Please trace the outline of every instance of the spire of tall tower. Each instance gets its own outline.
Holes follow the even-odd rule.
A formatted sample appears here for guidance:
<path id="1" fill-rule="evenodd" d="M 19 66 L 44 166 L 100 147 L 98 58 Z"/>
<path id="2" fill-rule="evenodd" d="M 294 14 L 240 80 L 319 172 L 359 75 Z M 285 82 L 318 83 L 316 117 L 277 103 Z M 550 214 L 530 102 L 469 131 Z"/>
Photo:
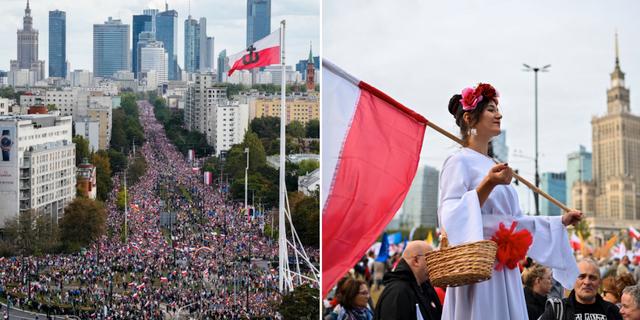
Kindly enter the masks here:
<path id="1" fill-rule="evenodd" d="M 619 68 L 619 54 L 618 39 L 618 35 L 616 30 L 615 35 L 615 62 L 616 68 Z"/>
<path id="2" fill-rule="evenodd" d="M 308 61 L 309 63 L 313 63 L 312 47 L 312 43 L 310 40 L 310 49 Z"/>
<path id="3" fill-rule="evenodd" d="M 168 11 L 168 3 L 169 2 L 165 1 L 165 11 Z"/>
<path id="4" fill-rule="evenodd" d="M 29 0 L 27 0 L 27 5 L 25 11 L 25 13 L 26 15 L 30 15 L 30 10 L 31 12 L 29 4 Z"/>

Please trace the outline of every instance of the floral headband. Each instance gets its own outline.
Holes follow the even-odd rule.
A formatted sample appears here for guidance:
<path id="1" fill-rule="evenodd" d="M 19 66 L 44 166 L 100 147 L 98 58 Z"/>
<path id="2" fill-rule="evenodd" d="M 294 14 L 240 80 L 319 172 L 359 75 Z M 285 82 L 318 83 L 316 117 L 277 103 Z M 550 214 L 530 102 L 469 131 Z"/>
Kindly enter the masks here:
<path id="1" fill-rule="evenodd" d="M 499 93 L 495 89 L 494 87 L 489 84 L 483 83 L 479 83 L 477 87 L 473 88 L 468 87 L 462 90 L 462 99 L 460 99 L 460 103 L 461 103 L 464 111 L 472 111 L 477 107 L 478 103 L 485 99 L 495 100 L 497 104 L 497 98 L 499 97 Z"/>

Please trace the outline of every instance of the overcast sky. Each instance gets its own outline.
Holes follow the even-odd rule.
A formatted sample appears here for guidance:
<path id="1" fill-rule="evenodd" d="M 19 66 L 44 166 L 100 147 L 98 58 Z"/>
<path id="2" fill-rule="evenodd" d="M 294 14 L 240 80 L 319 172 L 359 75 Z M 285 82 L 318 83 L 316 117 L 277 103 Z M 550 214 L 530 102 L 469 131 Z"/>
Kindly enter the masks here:
<path id="1" fill-rule="evenodd" d="M 640 91 L 640 2 L 631 0 L 511 1 L 507 0 L 427 1 L 416 0 L 390 1 L 357 0 L 351 1 L 323 0 L 323 56 L 355 76 L 382 90 L 435 123 L 453 132 L 458 132 L 452 116 L 446 111 L 449 98 L 464 88 L 482 82 L 492 83 L 501 94 L 500 106 L 504 116 L 502 125 L 507 132 L 507 143 L 510 150 L 509 163 L 533 182 L 534 166 L 532 160 L 513 156 L 517 148 L 527 157 L 534 156 L 534 74 L 523 72 L 522 62 L 536 67 L 551 64 L 550 73 L 539 73 L 539 117 L 540 171 L 565 171 L 567 155 L 584 145 L 591 151 L 591 118 L 606 113 L 606 93 L 614 66 L 614 32 L 618 30 L 621 67 L 626 74 L 626 85 L 631 91 L 631 111 L 640 115 L 639 95 Z M 421 162 L 440 169 L 445 158 L 457 147 L 432 129 L 427 129 Z M 520 203 L 533 205 L 525 192 Z"/>
<path id="2" fill-rule="evenodd" d="M 39 58 L 46 61 L 46 73 L 48 74 L 48 22 L 48 11 L 59 9 L 66 12 L 67 24 L 67 59 L 71 65 L 71 69 L 81 69 L 92 70 L 93 32 L 93 24 L 102 24 L 111 16 L 115 19 L 122 19 L 124 23 L 131 25 L 133 14 L 142 14 L 143 9 L 154 8 L 164 11 L 164 0 L 110 0 L 106 1 L 90 0 L 30 0 L 35 29 L 39 30 Z M 272 0 L 272 12 L 271 25 L 272 31 L 277 29 L 281 20 L 286 19 L 286 44 L 287 64 L 292 65 L 308 57 L 310 41 L 314 46 L 314 55 L 319 55 L 320 21 L 320 5 L 318 0 Z M 207 34 L 215 37 L 215 52 L 216 60 L 220 50 L 227 49 L 227 55 L 243 50 L 246 43 L 246 0 L 191 0 L 191 16 L 196 19 L 204 16 L 207 20 Z M 16 59 L 17 29 L 22 27 L 22 20 L 27 0 L 0 0 L 1 15 L 0 20 L 0 65 L 0 70 L 9 70 L 10 59 Z M 184 20 L 188 17 L 189 7 L 189 0 L 168 0 L 169 9 L 178 11 L 178 63 L 184 69 Z"/>

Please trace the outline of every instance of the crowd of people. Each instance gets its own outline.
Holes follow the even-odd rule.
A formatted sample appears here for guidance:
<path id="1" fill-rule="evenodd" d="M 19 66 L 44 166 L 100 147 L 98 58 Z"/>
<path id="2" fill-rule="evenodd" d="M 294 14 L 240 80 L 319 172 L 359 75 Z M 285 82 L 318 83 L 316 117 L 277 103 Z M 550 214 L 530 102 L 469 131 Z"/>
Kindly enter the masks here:
<path id="1" fill-rule="evenodd" d="M 0 260 L 0 292 L 15 307 L 26 308 L 49 314 L 75 314 L 83 318 L 120 319 L 162 319 L 166 316 L 188 315 L 195 318 L 254 319 L 275 319 L 281 298 L 278 288 L 278 268 L 271 263 L 278 260 L 278 244 L 262 234 L 260 226 L 264 221 L 244 215 L 241 205 L 228 200 L 221 186 L 205 185 L 201 176 L 168 140 L 161 124 L 155 119 L 152 106 L 146 102 L 139 102 L 140 119 L 147 140 L 138 154 L 132 154 L 128 157 L 141 156 L 146 160 L 147 170 L 135 185 L 128 185 L 127 214 L 116 207 L 116 196 L 123 187 L 120 176 L 114 177 L 114 187 L 105 205 L 107 209 L 107 228 L 109 232 L 81 253 L 7 258 Z M 171 217 L 168 224 L 161 225 L 161 215 Z M 319 254 L 316 250 L 310 254 L 317 261 Z M 124 233 L 125 219 L 127 227 Z"/>

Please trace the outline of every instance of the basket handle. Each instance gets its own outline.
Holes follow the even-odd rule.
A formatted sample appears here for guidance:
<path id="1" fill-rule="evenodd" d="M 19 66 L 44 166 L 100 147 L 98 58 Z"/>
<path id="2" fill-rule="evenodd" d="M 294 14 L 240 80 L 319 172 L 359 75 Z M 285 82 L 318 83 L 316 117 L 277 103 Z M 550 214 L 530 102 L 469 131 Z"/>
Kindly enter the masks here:
<path id="1" fill-rule="evenodd" d="M 440 249 L 447 248 L 449 245 L 447 234 L 444 228 L 444 227 L 441 226 L 440 231 L 441 229 L 441 234 Z"/>

